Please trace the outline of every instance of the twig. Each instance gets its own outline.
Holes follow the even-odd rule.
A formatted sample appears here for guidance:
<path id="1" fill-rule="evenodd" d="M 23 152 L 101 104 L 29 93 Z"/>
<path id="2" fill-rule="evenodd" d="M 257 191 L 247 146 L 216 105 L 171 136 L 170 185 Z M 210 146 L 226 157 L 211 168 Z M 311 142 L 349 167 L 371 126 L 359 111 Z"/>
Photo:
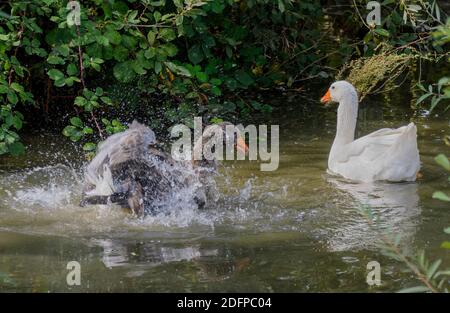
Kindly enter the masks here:
<path id="1" fill-rule="evenodd" d="M 421 272 L 417 266 L 410 262 L 406 256 L 399 250 L 396 244 L 392 242 L 386 234 L 382 234 L 381 239 L 386 246 L 397 255 L 401 261 L 405 263 L 409 268 L 426 287 L 433 293 L 438 293 L 438 291 L 431 283 L 426 276 Z M 367 221 L 370 227 L 376 228 L 376 224 L 375 226 L 373 220 L 368 214 L 363 214 Z"/>
<path id="2" fill-rule="evenodd" d="M 79 25 L 76 25 L 76 30 L 78 38 L 78 55 L 80 67 L 80 80 L 84 89 L 86 89 L 86 86 L 84 78 L 84 69 L 82 52 L 80 43 L 81 37 Z M 92 110 L 90 111 L 92 121 L 94 122 L 98 131 L 99 135 L 102 140 L 104 139 L 103 132 Z"/>
<path id="3" fill-rule="evenodd" d="M 14 68 L 12 65 L 9 71 L 8 78 L 8 84 L 11 85 L 12 83 L 12 77 L 14 72 Z M 20 41 L 23 35 L 24 30 L 24 26 L 22 22 L 21 25 L 20 29 L 18 33 L 18 40 Z M 19 46 L 17 46 L 14 51 L 14 56 L 17 56 L 17 54 Z M 23 14 L 20 15 L 23 16 Z"/>
<path id="4" fill-rule="evenodd" d="M 81 38 L 80 30 L 79 25 L 76 25 L 76 30 L 78 38 L 78 53 L 80 68 L 80 80 L 82 84 L 84 90 L 86 87 L 84 79 L 84 69 L 82 53 L 80 42 Z"/>
<path id="5" fill-rule="evenodd" d="M 362 16 L 358 8 L 355 0 L 353 0 L 353 3 L 358 15 L 359 15 L 360 18 L 364 25 L 369 29 L 371 29 L 369 25 L 366 22 Z"/>

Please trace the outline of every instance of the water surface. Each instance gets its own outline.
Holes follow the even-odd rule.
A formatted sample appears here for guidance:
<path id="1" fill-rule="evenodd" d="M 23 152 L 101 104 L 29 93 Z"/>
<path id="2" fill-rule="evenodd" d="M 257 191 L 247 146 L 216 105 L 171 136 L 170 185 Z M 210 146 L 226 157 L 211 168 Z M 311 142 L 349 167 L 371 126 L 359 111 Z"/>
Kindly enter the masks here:
<path id="1" fill-rule="evenodd" d="M 0 165 L 0 291 L 64 292 L 69 291 L 202 292 L 269 292 L 394 291 L 418 284 L 413 276 L 403 271 L 404 265 L 383 256 L 376 244 L 379 234 L 369 227 L 366 220 L 357 209 L 368 204 L 379 217 L 381 227 L 401 234 L 403 247 L 410 251 L 426 249 L 431 258 L 442 258 L 448 267 L 450 259 L 447 251 L 438 247 L 446 239 L 442 229 L 450 224 L 450 211 L 444 203 L 430 199 L 434 190 L 449 187 L 446 175 L 434 162 L 433 157 L 440 152 L 449 153 L 442 136 L 448 132 L 448 118 L 428 116 L 427 112 L 415 112 L 409 108 L 409 101 L 388 102 L 381 98 L 361 104 L 357 137 L 384 127 L 399 127 L 413 120 L 418 126 L 423 178 L 418 183 L 397 183 L 356 184 L 326 174 L 327 157 L 335 133 L 336 111 L 334 107 L 325 108 L 314 100 L 317 96 L 290 94 L 266 98 L 277 106 L 272 117 L 259 119 L 264 123 L 280 125 L 280 166 L 276 172 L 261 172 L 257 161 L 226 162 L 220 169 L 221 175 L 216 179 L 221 196 L 213 209 L 202 211 L 184 204 L 183 197 L 173 200 L 173 213 L 147 217 L 143 220 L 137 220 L 118 209 L 105 207 L 79 207 L 82 179 L 82 154 L 59 134 L 42 134 L 25 137 L 29 154 L 18 159 L 2 158 Z M 382 286 L 372 288 L 366 284 L 366 265 L 374 259 L 381 264 Z M 73 259 L 81 264 L 82 286 L 66 285 L 67 263 Z"/>

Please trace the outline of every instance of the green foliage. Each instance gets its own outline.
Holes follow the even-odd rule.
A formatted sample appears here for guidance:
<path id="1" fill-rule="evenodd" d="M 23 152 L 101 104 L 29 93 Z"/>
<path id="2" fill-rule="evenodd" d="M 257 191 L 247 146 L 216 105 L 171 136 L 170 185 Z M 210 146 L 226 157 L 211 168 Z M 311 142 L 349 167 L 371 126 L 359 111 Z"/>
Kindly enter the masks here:
<path id="1" fill-rule="evenodd" d="M 16 132 L 22 127 L 23 114 L 18 113 L 30 110 L 26 105 L 43 106 L 44 111 L 59 104 L 52 95 L 64 96 L 73 102 L 65 108 L 64 116 L 78 116 L 93 132 L 86 134 L 70 122 L 63 133 L 72 140 L 94 141 L 108 133 L 100 119 L 122 119 L 118 112 L 129 117 L 139 102 L 139 111 L 155 124 L 183 121 L 193 115 L 203 115 L 206 119 L 248 115 L 254 112 L 270 113 L 271 108 L 268 104 L 245 100 L 251 89 L 280 87 L 289 88 L 307 79 L 329 77 L 332 72 L 355 56 L 369 57 L 387 49 L 396 54 L 408 55 L 419 50 L 435 54 L 443 49 L 438 45 L 432 46 L 430 36 L 419 37 L 422 33 L 442 24 L 443 15 L 435 1 L 402 0 L 399 6 L 393 1 L 384 1 L 382 25 L 375 27 L 367 24 L 359 16 L 367 1 L 355 1 L 356 6 L 336 17 L 332 16 L 333 5 L 314 0 L 295 1 L 289 0 L 163 0 L 159 1 L 139 0 L 97 0 L 81 2 L 80 26 L 70 25 L 66 21 L 69 13 L 65 2 L 44 0 L 30 1 L 11 1 L 0 4 L 0 94 L 2 101 L 0 143 L 0 153 L 20 153 L 23 149 Z M 112 96 L 117 85 L 135 88 L 134 96 L 123 106 L 125 95 Z M 448 36 L 443 27 L 439 36 L 444 42 Z M 41 82 L 47 82 L 47 95 L 43 95 Z"/>
<path id="2" fill-rule="evenodd" d="M 405 289 L 400 292 L 449 292 L 450 273 L 450 269 L 440 270 L 441 260 L 429 261 L 426 257 L 424 251 L 420 252 L 417 257 L 413 258 L 407 256 L 405 252 L 401 251 L 399 247 L 398 240 L 392 241 L 388 237 L 384 237 L 385 248 L 387 255 L 397 260 L 404 262 L 408 267 L 417 277 L 421 281 L 423 285 Z M 417 104 L 423 103 L 427 99 L 431 99 L 430 112 L 442 101 L 450 98 L 450 79 L 446 77 L 440 79 L 436 85 L 429 85 L 427 89 L 419 82 L 418 87 L 425 93 L 417 100 Z M 450 42 L 450 19 L 448 19 L 446 24 L 438 27 L 437 31 L 432 34 L 434 39 L 434 45 L 438 48 Z M 435 157 L 435 162 L 448 172 L 450 172 L 450 161 L 444 154 L 440 154 Z M 439 191 L 434 191 L 432 198 L 446 202 L 450 202 L 450 198 L 445 192 Z M 440 16 L 439 9 L 434 0 L 433 5 L 427 8 Z M 443 249 L 450 249 L 450 241 L 444 241 L 441 246 Z M 450 235 L 450 228 L 446 228 L 444 232 Z M 416 7 L 414 10 L 419 11 Z M 445 142 L 449 144 L 447 140 Z"/>
<path id="3" fill-rule="evenodd" d="M 24 27 L 28 27 L 34 32 L 42 32 L 34 20 L 25 19 L 20 23 L 18 18 L 11 19 L 8 25 L 9 33 L 2 28 L 0 30 L 0 95 L 1 102 L 0 113 L 0 155 L 7 153 L 14 155 L 18 155 L 23 153 L 25 149 L 24 145 L 19 142 L 19 137 L 17 133 L 23 126 L 23 115 L 15 109 L 16 105 L 20 102 L 33 104 L 34 102 L 32 94 L 26 91 L 24 87 L 19 81 L 15 81 L 14 77 L 24 78 L 27 69 L 21 65 L 15 54 L 21 44 L 27 54 L 37 54 L 41 56 L 45 55 L 45 51 L 39 48 L 40 43 L 28 37 L 24 37 L 23 32 Z"/>
<path id="4" fill-rule="evenodd" d="M 438 164 L 444 169 L 448 172 L 450 172 L 450 160 L 443 154 L 439 154 L 435 159 L 436 163 Z M 445 193 L 441 191 L 437 191 L 433 193 L 433 198 L 436 199 L 447 202 L 450 202 L 450 197 Z"/>
<path id="5" fill-rule="evenodd" d="M 401 247 L 401 235 L 394 233 L 391 229 L 386 230 L 381 226 L 379 217 L 374 213 L 370 207 L 366 206 L 359 207 L 360 213 L 365 217 L 369 225 L 380 234 L 379 245 L 382 253 L 386 256 L 402 263 L 406 266 L 408 271 L 414 274 L 417 279 L 421 282 L 421 285 L 402 289 L 398 292 L 404 293 L 433 292 L 449 292 L 450 273 L 450 269 L 440 269 L 442 260 L 430 261 L 426 256 L 425 252 L 421 251 L 415 255 L 411 255 L 406 249 Z M 444 249 L 449 242 L 444 242 L 442 246 Z M 445 229 L 448 234 L 450 230 Z"/>
<path id="6" fill-rule="evenodd" d="M 430 112 L 433 111 L 440 102 L 447 99 L 450 99 L 450 78 L 446 77 L 442 77 L 436 85 L 432 84 L 428 85 L 428 89 L 420 83 L 417 84 L 420 90 L 425 93 L 417 99 L 416 104 L 422 104 L 426 99 L 431 99 Z M 446 109 L 447 110 L 450 106 L 447 106 Z"/>
<path id="7" fill-rule="evenodd" d="M 435 44 L 431 35 L 433 29 L 444 27 L 445 15 L 440 8 L 436 0 L 421 0 L 381 1 L 381 25 L 369 24 L 365 21 L 365 16 L 367 1 L 359 0 L 353 0 L 353 6 L 349 11 L 356 9 L 359 14 L 345 21 L 344 27 L 347 34 L 353 31 L 362 32 L 361 27 L 355 26 L 355 18 L 363 24 L 364 36 L 360 42 L 354 42 L 357 58 L 349 61 L 337 74 L 338 78 L 345 79 L 354 82 L 363 99 L 367 94 L 375 94 L 398 88 L 398 82 L 403 83 L 415 69 L 417 61 L 436 61 L 446 56 L 447 52 L 440 46 Z M 443 99 L 438 96 L 433 100 L 435 105 Z M 422 98 L 419 103 L 429 96 Z M 404 76 L 406 79 L 397 79 Z M 351 12 L 346 16 L 351 16 Z"/>
<path id="8" fill-rule="evenodd" d="M 404 73 L 413 60 L 412 55 L 381 53 L 380 54 L 361 58 L 351 61 L 349 64 L 344 66 L 337 75 L 337 79 L 344 79 L 350 82 L 355 86 L 359 93 L 360 101 L 368 94 L 375 93 L 381 89 L 379 85 L 385 85 L 389 83 L 394 83 L 397 78 L 403 73 Z"/>
<path id="9" fill-rule="evenodd" d="M 175 107 L 181 97 L 188 106 L 197 107 L 198 102 L 205 105 L 204 110 L 218 114 L 248 112 L 248 108 L 254 110 L 270 111 L 267 105 L 245 105 L 238 95 L 248 89 L 278 83 L 289 77 L 281 63 L 293 62 L 301 67 L 317 59 L 316 55 L 291 59 L 308 43 L 312 44 L 319 33 L 318 25 L 322 14 L 316 1 L 310 0 L 299 3 L 289 0 L 270 1 L 266 0 L 237 1 L 225 0 L 148 1 L 144 0 L 82 2 L 81 7 L 81 22 L 79 26 L 67 24 L 68 8 L 60 1 L 37 0 L 32 2 L 9 2 L 1 5 L 0 45 L 1 57 L 0 93 L 5 99 L 2 109 L 1 121 L 3 125 L 0 135 L 0 153 L 15 153 L 20 151 L 16 130 L 21 128 L 23 116 L 13 108 L 26 102 L 33 103 L 32 93 L 24 90 L 34 91 L 32 84 L 22 85 L 31 76 L 40 75 L 44 71 L 51 83 L 51 88 L 63 88 L 65 93 L 75 93 L 73 111 L 92 131 L 85 131 L 72 119 L 62 133 L 75 142 L 87 136 L 101 135 L 109 125 L 99 125 L 97 115 L 110 115 L 108 107 L 118 106 L 108 95 L 97 88 L 99 82 L 92 82 L 101 73 L 122 83 L 132 84 L 141 76 L 151 83 L 146 85 L 146 92 L 153 90 L 155 98 L 169 104 L 167 116 Z M 90 150 L 93 146 L 87 145 L 85 150 Z M 305 29 L 301 32 L 297 30 L 299 26 Z M 115 82 L 106 79 L 110 85 Z"/>
<path id="10" fill-rule="evenodd" d="M 17 286 L 17 282 L 7 273 L 1 272 L 0 270 L 0 286 L 15 287 Z"/>
<path id="11" fill-rule="evenodd" d="M 418 52 L 418 50 L 429 52 L 433 51 L 442 52 L 442 49 L 433 46 L 432 39 L 430 36 L 424 35 L 424 31 L 427 32 L 436 27 L 442 25 L 445 21 L 445 17 L 436 0 L 406 0 L 396 1 L 389 0 L 385 1 L 380 1 L 382 18 L 381 25 L 365 24 L 366 33 L 363 39 L 364 45 L 364 55 L 369 56 L 376 54 L 383 47 L 393 47 L 407 54 Z M 365 11 L 367 1 L 362 0 L 354 1 L 360 13 Z M 362 21 L 363 17 L 361 14 L 360 18 Z"/>
<path id="12" fill-rule="evenodd" d="M 437 83 L 428 85 L 427 89 L 422 83 L 418 83 L 418 87 L 424 92 L 422 96 L 417 100 L 417 104 L 423 103 L 426 100 L 431 100 L 430 111 L 433 111 L 441 101 L 447 101 L 450 97 L 450 77 L 442 77 Z M 446 24 L 438 27 L 436 31 L 432 33 L 434 39 L 434 43 L 435 47 L 439 48 L 442 46 L 448 45 L 450 42 L 450 18 L 448 18 Z M 450 103 L 445 109 L 446 111 L 450 107 Z"/>

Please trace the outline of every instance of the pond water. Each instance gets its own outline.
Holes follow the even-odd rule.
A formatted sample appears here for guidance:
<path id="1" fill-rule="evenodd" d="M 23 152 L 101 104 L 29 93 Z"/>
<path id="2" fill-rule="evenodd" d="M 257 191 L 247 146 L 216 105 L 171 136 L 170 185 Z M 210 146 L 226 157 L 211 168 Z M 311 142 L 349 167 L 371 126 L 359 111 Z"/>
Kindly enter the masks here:
<path id="1" fill-rule="evenodd" d="M 201 211 L 178 204 L 172 214 L 153 216 L 138 220 L 117 209 L 97 206 L 79 207 L 82 182 L 82 154 L 62 136 L 53 134 L 27 136 L 28 154 L 20 159 L 2 158 L 0 165 L 0 291 L 59 292 L 82 291 L 193 292 L 272 292 L 395 291 L 418 284 L 414 276 L 404 271 L 405 266 L 382 255 L 377 245 L 379 233 L 369 227 L 367 221 L 357 209 L 369 204 L 379 217 L 381 226 L 401 235 L 403 248 L 412 252 L 425 249 L 430 258 L 442 258 L 444 266 L 449 266 L 450 254 L 438 246 L 447 238 L 442 229 L 450 225 L 450 209 L 443 203 L 430 198 L 434 190 L 448 187 L 447 175 L 434 162 L 433 157 L 441 152 L 448 153 L 442 137 L 448 132 L 448 118 L 427 116 L 427 112 L 415 112 L 409 108 L 409 101 L 396 101 L 379 98 L 364 102 L 360 107 L 357 137 L 383 127 L 398 127 L 414 120 L 418 127 L 423 179 L 416 183 L 397 183 L 356 184 L 326 174 L 327 159 L 336 127 L 336 106 L 325 108 L 317 101 L 319 95 L 313 91 L 312 95 L 300 94 L 278 95 L 269 100 L 276 106 L 272 117 L 263 123 L 280 125 L 280 165 L 276 172 L 261 172 L 257 161 L 237 161 L 224 163 L 217 181 L 221 196 L 213 209 Z M 366 283 L 367 265 L 371 260 L 381 263 L 381 286 L 370 286 Z M 81 286 L 67 286 L 67 263 L 74 260 L 81 264 Z"/>

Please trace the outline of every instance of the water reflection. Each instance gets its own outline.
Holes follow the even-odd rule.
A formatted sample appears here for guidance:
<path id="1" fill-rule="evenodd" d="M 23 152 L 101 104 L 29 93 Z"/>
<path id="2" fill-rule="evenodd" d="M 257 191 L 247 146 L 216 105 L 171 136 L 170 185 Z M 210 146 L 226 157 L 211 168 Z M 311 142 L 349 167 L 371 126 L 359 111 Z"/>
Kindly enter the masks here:
<path id="1" fill-rule="evenodd" d="M 400 235 L 405 244 L 411 243 L 420 217 L 421 209 L 419 205 L 418 183 L 391 183 L 385 182 L 363 183 L 357 183 L 333 176 L 327 176 L 326 180 L 332 187 L 337 189 L 342 199 L 338 204 L 339 208 L 341 204 L 342 215 L 337 218 L 338 223 L 333 228 L 333 235 L 328 238 L 329 245 L 332 250 L 339 251 L 366 247 L 374 245 L 379 238 L 379 234 L 372 228 L 370 228 L 368 221 L 362 212 L 357 212 L 356 208 L 362 208 L 366 207 L 370 209 L 377 220 L 378 229 L 384 231 L 393 232 Z M 350 212 L 347 210 L 350 205 Z"/>
<path id="2" fill-rule="evenodd" d="M 295 97 L 293 105 L 287 106 L 285 97 L 279 99 L 283 107 L 283 115 L 274 115 L 266 124 L 282 124 L 280 168 L 275 172 L 261 173 L 256 162 L 225 163 L 221 175 L 216 178 L 221 197 L 214 208 L 201 210 L 185 206 L 182 198 L 172 198 L 176 210 L 169 215 L 150 216 L 142 220 L 136 219 L 113 207 L 79 208 L 82 173 L 79 166 L 66 162 L 62 156 L 52 160 L 55 151 L 65 151 L 61 139 L 34 138 L 28 154 L 22 160 L 13 158 L 0 165 L 0 272 L 15 280 L 15 285 L 0 286 L 0 290 L 53 291 L 68 291 L 66 264 L 72 260 L 80 260 L 86 282 L 77 291 L 230 291 L 239 292 L 284 291 L 367 291 L 366 266 L 368 260 L 378 260 L 383 263 L 384 290 L 398 290 L 414 279 L 408 274 L 401 274 L 398 263 L 381 257 L 375 245 L 377 236 L 357 210 L 360 205 L 370 205 L 375 213 L 379 214 L 382 227 L 391 228 L 402 235 L 405 247 L 414 244 L 420 249 L 438 248 L 436 255 L 444 261 L 448 259 L 439 245 L 447 239 L 441 229 L 448 226 L 450 212 L 441 203 L 431 199 L 432 192 L 447 185 L 447 174 L 433 162 L 435 155 L 448 149 L 442 142 L 442 131 L 448 128 L 448 120 L 417 121 L 424 179 L 418 183 L 396 184 L 357 184 L 325 175 L 326 161 L 335 132 L 335 112 L 312 105 L 302 113 Z M 358 137 L 380 128 L 402 126 L 410 116 L 403 114 L 401 105 L 385 108 L 381 113 L 361 115 Z M 365 106 L 370 109 L 382 106 L 382 102 Z M 80 153 L 64 153 L 77 159 Z M 54 146 L 46 144 L 45 140 L 59 143 Z"/>
<path id="3" fill-rule="evenodd" d="M 170 266 L 171 263 L 183 262 L 195 268 L 197 279 L 203 281 L 217 281 L 224 280 L 241 271 L 249 265 L 251 259 L 248 257 L 235 256 L 231 250 L 224 248 L 219 249 L 215 248 L 208 248 L 199 243 L 171 246 L 170 244 L 153 241 L 145 242 L 141 241 L 137 242 L 131 242 L 126 240 L 114 239 L 92 239 L 90 244 L 99 247 L 103 248 L 101 260 L 104 266 L 109 269 L 122 267 L 127 270 L 126 277 L 138 277 L 144 275 L 152 268 L 160 266 Z"/>
<path id="4" fill-rule="evenodd" d="M 133 243 L 112 239 L 94 239 L 92 243 L 103 248 L 102 257 L 103 264 L 108 268 L 133 264 L 133 266 L 144 265 L 147 267 L 156 266 L 166 263 L 185 261 L 189 261 L 206 256 L 217 256 L 218 252 L 217 249 L 201 249 L 199 245 L 178 247 L 162 246 L 152 242 L 141 242 Z"/>

